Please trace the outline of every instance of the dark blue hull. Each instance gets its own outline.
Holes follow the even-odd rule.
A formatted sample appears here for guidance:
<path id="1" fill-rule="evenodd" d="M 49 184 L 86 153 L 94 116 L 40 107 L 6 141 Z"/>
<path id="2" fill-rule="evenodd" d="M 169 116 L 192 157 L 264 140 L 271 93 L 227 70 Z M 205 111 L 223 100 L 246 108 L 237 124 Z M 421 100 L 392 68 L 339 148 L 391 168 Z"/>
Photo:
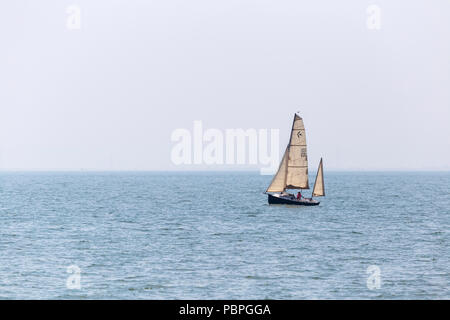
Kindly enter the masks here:
<path id="1" fill-rule="evenodd" d="M 311 199 L 302 199 L 298 200 L 294 198 L 283 196 L 278 196 L 280 195 L 275 196 L 270 194 L 268 194 L 268 203 L 271 204 L 278 204 L 295 205 L 310 206 L 314 206 L 319 205 L 320 202 Z"/>

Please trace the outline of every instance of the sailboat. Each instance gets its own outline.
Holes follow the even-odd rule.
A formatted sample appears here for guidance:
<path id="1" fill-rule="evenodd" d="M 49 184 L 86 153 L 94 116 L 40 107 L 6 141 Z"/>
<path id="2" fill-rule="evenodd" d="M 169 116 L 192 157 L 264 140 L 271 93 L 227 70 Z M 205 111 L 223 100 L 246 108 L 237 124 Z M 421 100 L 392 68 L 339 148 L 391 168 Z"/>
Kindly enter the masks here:
<path id="1" fill-rule="evenodd" d="M 323 170 L 323 162 L 321 157 L 318 169 L 311 198 L 297 197 L 293 194 L 287 192 L 287 190 L 309 189 L 307 148 L 305 130 L 303 119 L 296 113 L 294 117 L 289 141 L 277 172 L 273 178 L 271 183 L 265 192 L 268 196 L 268 200 L 269 204 L 278 204 L 299 205 L 312 206 L 317 205 L 321 203 L 312 197 L 325 196 Z"/>

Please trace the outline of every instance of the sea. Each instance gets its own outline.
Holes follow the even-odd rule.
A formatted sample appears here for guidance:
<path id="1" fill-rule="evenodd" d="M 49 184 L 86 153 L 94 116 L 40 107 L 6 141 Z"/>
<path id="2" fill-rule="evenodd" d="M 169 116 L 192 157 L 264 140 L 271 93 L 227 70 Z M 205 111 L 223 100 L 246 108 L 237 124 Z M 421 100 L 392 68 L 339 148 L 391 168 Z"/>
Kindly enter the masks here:
<path id="1" fill-rule="evenodd" d="M 0 299 L 450 299 L 450 172 L 325 172 L 325 197 L 319 199 L 321 205 L 313 207 L 269 205 L 264 192 L 273 177 L 249 172 L 0 172 Z"/>

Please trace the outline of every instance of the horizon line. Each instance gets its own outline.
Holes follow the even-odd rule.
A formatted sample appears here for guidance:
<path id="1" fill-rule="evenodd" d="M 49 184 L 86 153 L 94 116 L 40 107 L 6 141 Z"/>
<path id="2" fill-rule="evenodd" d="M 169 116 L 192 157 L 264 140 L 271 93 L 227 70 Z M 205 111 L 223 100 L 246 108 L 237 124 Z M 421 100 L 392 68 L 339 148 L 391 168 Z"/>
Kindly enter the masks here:
<path id="1" fill-rule="evenodd" d="M 216 172 L 223 173 L 234 173 L 232 172 L 241 173 L 260 173 L 259 169 L 236 169 L 232 170 L 226 169 L 206 169 L 188 170 L 182 169 L 178 170 L 168 169 L 162 170 L 140 169 L 38 169 L 40 168 L 32 169 L 24 169 L 18 168 L 16 169 L 0 169 L 0 173 L 32 173 L 41 172 L 56 173 L 60 172 L 75 173 L 90 172 L 95 173 L 95 172 L 99 173 L 103 172 L 108 173 L 124 173 L 128 172 L 133 173 L 133 172 L 152 173 L 212 173 Z M 450 172 L 450 169 L 407 169 L 397 168 L 363 169 L 359 168 L 351 169 L 346 169 L 332 168 L 324 171 L 331 172 Z M 275 175 L 276 172 L 267 175 Z"/>

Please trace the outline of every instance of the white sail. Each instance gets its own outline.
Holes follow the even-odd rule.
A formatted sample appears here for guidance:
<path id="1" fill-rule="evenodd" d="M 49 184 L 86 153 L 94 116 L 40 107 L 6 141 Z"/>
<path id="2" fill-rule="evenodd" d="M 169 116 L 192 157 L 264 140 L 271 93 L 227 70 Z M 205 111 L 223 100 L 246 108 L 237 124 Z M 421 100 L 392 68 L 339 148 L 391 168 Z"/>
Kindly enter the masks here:
<path id="1" fill-rule="evenodd" d="M 307 154 L 306 137 L 303 119 L 296 114 L 295 113 L 288 149 L 289 149 L 289 153 L 286 184 L 286 189 L 309 189 L 308 174 L 308 165 Z"/>
<path id="2" fill-rule="evenodd" d="M 279 168 L 270 185 L 266 192 L 281 192 L 287 189 L 309 189 L 307 151 L 305 130 L 302 118 L 295 114 L 291 131 L 290 140 Z"/>
<path id="3" fill-rule="evenodd" d="M 281 162 L 279 168 L 266 192 L 282 192 L 285 190 L 286 182 L 286 173 L 287 165 L 288 153 L 288 149 L 286 149 Z"/>
<path id="4" fill-rule="evenodd" d="M 323 165 L 322 158 L 321 158 L 318 169 L 316 177 L 313 191 L 312 196 L 325 196 L 324 186 L 323 169 Z"/>

